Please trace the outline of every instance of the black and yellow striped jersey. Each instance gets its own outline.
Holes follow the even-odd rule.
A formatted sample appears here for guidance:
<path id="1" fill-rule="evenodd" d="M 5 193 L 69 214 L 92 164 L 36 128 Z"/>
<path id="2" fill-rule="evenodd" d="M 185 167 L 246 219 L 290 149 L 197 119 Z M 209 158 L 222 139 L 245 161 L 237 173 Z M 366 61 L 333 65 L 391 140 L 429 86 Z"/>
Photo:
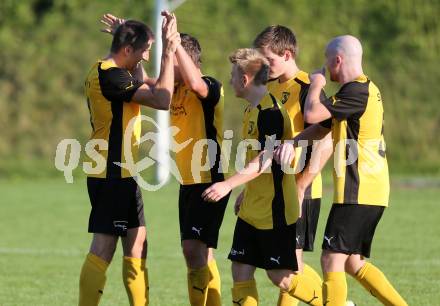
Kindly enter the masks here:
<path id="1" fill-rule="evenodd" d="M 102 172 L 95 174 L 87 174 L 91 177 L 106 178 L 123 178 L 132 176 L 128 170 L 122 168 L 114 163 L 125 163 L 126 159 L 124 147 L 125 141 L 131 141 L 131 158 L 136 162 L 138 155 L 138 147 L 135 143 L 140 137 L 141 130 L 140 117 L 140 105 L 136 103 L 130 103 L 132 97 L 136 91 L 143 83 L 134 78 L 128 70 L 117 67 L 112 60 L 101 60 L 94 64 L 88 74 L 85 84 L 85 92 L 90 113 L 90 120 L 92 128 L 92 133 L 90 139 L 104 139 L 108 144 L 108 149 L 103 149 L 96 146 L 95 150 L 106 159 L 106 167 Z M 126 129 L 133 118 L 135 118 L 133 132 L 130 139 L 124 139 Z M 88 161 L 92 163 L 95 168 L 97 163 L 89 158 Z"/>
<path id="2" fill-rule="evenodd" d="M 278 79 L 274 79 L 268 83 L 268 89 L 283 105 L 286 109 L 290 118 L 293 130 L 293 137 L 296 136 L 311 124 L 304 122 L 304 116 L 303 118 L 305 101 L 310 85 L 309 75 L 303 71 L 299 71 L 294 77 L 284 82 L 280 83 Z M 295 166 L 301 168 L 302 172 L 310 160 L 312 151 L 312 146 L 308 147 L 300 147 L 296 148 L 295 161 Z M 310 186 L 305 191 L 304 199 L 317 199 L 322 197 L 322 180 L 320 172 L 315 178 Z M 331 124 L 331 120 L 324 125 L 330 128 Z M 322 91 L 322 98 L 326 97 Z"/>
<path id="3" fill-rule="evenodd" d="M 379 89 L 367 76 L 362 75 L 354 81 L 344 84 L 336 94 L 323 102 L 333 117 L 332 129 L 334 145 L 334 203 L 341 204 L 358 204 L 387 206 L 389 198 L 389 178 L 387 161 L 385 152 L 384 129 L 384 115 L 382 99 Z"/>
<path id="4" fill-rule="evenodd" d="M 189 143 L 183 149 L 176 153 L 176 163 L 182 179 L 182 184 L 186 185 L 198 183 L 206 183 L 222 181 L 224 178 L 223 171 L 220 167 L 221 146 L 223 138 L 223 121 L 224 99 L 223 89 L 221 83 L 215 79 L 211 77 L 204 76 L 203 79 L 208 86 L 208 95 L 205 99 L 200 98 L 183 83 L 176 84 L 170 108 L 170 125 L 179 128 L 179 132 L 174 136 L 174 140 L 180 144 L 187 142 Z M 210 170 L 203 170 L 203 165 L 211 165 Z"/>
<path id="5" fill-rule="evenodd" d="M 299 212 L 297 195 L 295 185 L 295 175 L 283 172 L 280 165 L 273 161 L 270 170 L 263 173 L 253 180 L 247 183 L 245 187 L 243 201 L 238 216 L 246 222 L 259 229 L 269 229 L 281 227 L 295 223 L 298 218 Z M 292 138 L 292 133 L 291 122 L 287 113 L 283 106 L 279 103 L 273 95 L 267 94 L 261 101 L 257 107 L 248 107 L 245 112 L 244 116 L 242 134 L 243 139 L 258 141 L 260 148 L 253 147 L 246 150 L 246 163 L 248 163 L 258 155 L 264 147 L 267 137 L 275 135 L 277 140 L 284 140 Z"/>

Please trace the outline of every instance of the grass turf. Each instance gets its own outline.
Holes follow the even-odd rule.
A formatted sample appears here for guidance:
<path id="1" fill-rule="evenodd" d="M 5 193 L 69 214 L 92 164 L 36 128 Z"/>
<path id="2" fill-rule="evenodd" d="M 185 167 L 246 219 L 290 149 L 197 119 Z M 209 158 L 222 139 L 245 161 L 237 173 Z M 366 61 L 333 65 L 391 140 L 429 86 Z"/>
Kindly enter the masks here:
<path id="1" fill-rule="evenodd" d="M 72 185 L 60 180 L 41 180 L 37 181 L 0 182 L 0 224 L 2 228 L 0 242 L 0 306 L 36 305 L 77 305 L 78 279 L 81 266 L 92 236 L 87 233 L 89 203 L 84 180 L 77 180 Z M 433 188 L 404 188 L 392 187 L 390 208 L 386 210 L 376 232 L 371 261 L 383 271 L 410 305 L 435 305 L 440 299 L 440 260 L 437 255 L 440 248 L 439 204 L 440 190 Z M 177 207 L 178 185 L 171 184 L 156 192 L 143 192 L 149 244 L 148 266 L 150 275 L 150 305 L 187 305 L 186 272 L 183 258 L 180 251 Z M 222 278 L 223 305 L 231 305 L 231 286 L 230 263 L 226 258 L 231 242 L 235 219 L 231 209 L 236 198 L 232 196 L 220 234 L 217 260 Z M 118 250 L 108 271 L 107 282 L 100 305 L 128 305 L 121 277 L 121 246 Z M 306 253 L 306 262 L 319 271 L 319 255 L 323 231 L 331 200 L 331 190 L 325 190 L 315 248 L 315 253 Z M 256 275 L 261 305 L 276 305 L 278 291 L 270 282 L 263 271 L 258 271 Z M 347 276 L 349 288 L 349 298 L 361 306 L 381 305 L 358 284 Z"/>

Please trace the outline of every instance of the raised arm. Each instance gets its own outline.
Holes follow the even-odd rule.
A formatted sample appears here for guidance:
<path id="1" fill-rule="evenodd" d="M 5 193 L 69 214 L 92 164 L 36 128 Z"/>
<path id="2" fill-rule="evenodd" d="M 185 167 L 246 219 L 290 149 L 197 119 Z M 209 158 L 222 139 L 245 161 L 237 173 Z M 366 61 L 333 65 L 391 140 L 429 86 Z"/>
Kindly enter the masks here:
<path id="1" fill-rule="evenodd" d="M 177 31 L 177 25 L 175 15 L 165 11 L 161 13 L 164 18 L 162 25 L 162 36 L 163 46 L 160 73 L 157 79 L 152 79 L 148 77 L 141 63 L 131 72 L 134 78 L 144 83 L 136 90 L 130 101 L 161 110 L 168 110 L 170 105 L 174 86 L 174 64 L 173 60 L 175 51 L 180 42 L 180 35 Z M 101 21 L 106 27 L 100 31 L 113 35 L 118 27 L 125 22 L 125 19 L 110 14 L 106 14 L 102 17 Z"/>
<path id="2" fill-rule="evenodd" d="M 326 83 L 325 76 L 325 68 L 323 68 L 310 75 L 310 80 L 311 82 L 308 94 L 306 98 L 304 114 L 304 120 L 308 123 L 318 123 L 323 121 L 329 118 L 331 118 L 331 114 L 325 106 L 321 103 L 320 98 L 321 92 Z"/>
<path id="3" fill-rule="evenodd" d="M 177 47 L 180 43 L 180 35 L 177 31 L 177 26 L 175 16 L 170 14 L 167 12 L 163 12 L 164 18 L 162 25 L 162 36 L 163 46 L 160 72 L 159 76 L 154 86 L 144 84 L 137 90 L 133 96 L 132 101 L 144 105 L 157 109 L 164 110 L 168 110 L 170 105 L 174 86 L 174 77 L 173 58 Z"/>
<path id="4" fill-rule="evenodd" d="M 205 98 L 208 96 L 209 90 L 206 82 L 202 79 L 202 75 L 200 69 L 199 69 L 185 50 L 182 45 L 178 45 L 176 51 L 176 56 L 179 66 L 180 73 L 184 81 L 185 85 L 199 97 L 201 98 Z"/>

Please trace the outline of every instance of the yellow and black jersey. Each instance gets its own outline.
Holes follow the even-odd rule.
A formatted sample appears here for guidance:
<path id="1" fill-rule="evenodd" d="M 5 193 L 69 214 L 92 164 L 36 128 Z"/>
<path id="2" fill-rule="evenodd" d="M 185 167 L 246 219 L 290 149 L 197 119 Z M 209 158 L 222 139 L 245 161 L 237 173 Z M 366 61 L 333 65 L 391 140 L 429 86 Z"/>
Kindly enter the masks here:
<path id="1" fill-rule="evenodd" d="M 238 216 L 246 222 L 259 229 L 269 229 L 278 228 L 293 224 L 298 219 L 299 211 L 297 195 L 295 185 L 295 174 L 288 174 L 283 172 L 280 165 L 273 161 L 269 172 L 264 172 L 245 186 L 243 202 Z M 264 149 L 266 138 L 275 135 L 277 140 L 284 140 L 292 138 L 292 133 L 291 122 L 286 110 L 277 101 L 273 95 L 267 94 L 257 107 L 248 107 L 245 112 L 244 116 L 242 133 L 243 139 L 258 142 L 259 148 L 253 146 L 246 151 L 246 163 L 248 163 L 253 159 Z"/>
<path id="2" fill-rule="evenodd" d="M 280 83 L 278 79 L 274 79 L 268 83 L 268 89 L 283 105 L 286 109 L 289 115 L 292 125 L 294 138 L 296 136 L 311 124 L 304 122 L 304 107 L 307 94 L 310 86 L 310 82 L 308 74 L 303 71 L 299 71 L 294 77 L 284 82 Z M 307 147 L 300 147 L 296 148 L 295 161 L 295 167 L 301 167 L 300 171 L 304 170 L 306 166 L 310 161 L 312 150 L 312 146 Z M 322 181 L 321 174 L 318 174 L 310 186 L 305 191 L 304 199 L 317 199 L 322 197 Z M 331 128 L 331 120 L 322 123 L 322 125 Z M 325 99 L 325 95 L 323 91 L 321 94 L 321 99 Z"/>
<path id="3" fill-rule="evenodd" d="M 122 163 L 126 162 L 126 157 L 124 151 L 124 141 L 131 141 L 131 158 L 136 162 L 138 155 L 138 146 L 134 144 L 140 137 L 141 130 L 140 119 L 140 108 L 139 104 L 133 103 L 129 103 L 137 89 L 143 84 L 133 77 L 128 70 L 117 67 L 112 60 L 103 60 L 97 62 L 91 69 L 88 74 L 85 84 L 85 92 L 90 113 L 90 121 L 92 128 L 92 133 L 90 139 L 104 139 L 108 145 L 108 149 L 104 149 L 97 146 L 94 149 L 105 158 L 106 166 L 102 172 L 95 174 L 88 174 L 89 177 L 108 178 L 123 178 L 132 176 L 127 170 L 114 163 Z M 126 128 L 134 117 L 133 133 L 129 139 L 124 138 Z M 89 159 L 87 160 L 92 163 L 93 167 L 96 167 L 96 161 Z"/>
<path id="4" fill-rule="evenodd" d="M 344 84 L 336 94 L 323 102 L 325 106 L 332 115 L 333 120 L 332 129 L 334 144 L 335 163 L 334 168 L 334 203 L 341 204 L 358 204 L 387 206 L 389 198 L 389 178 L 387 161 L 385 152 L 384 129 L 384 116 L 383 105 L 380 92 L 374 83 L 365 75 L 361 75 L 355 81 Z"/>
<path id="5" fill-rule="evenodd" d="M 205 76 L 203 78 L 208 87 L 208 96 L 205 98 L 200 98 L 183 83 L 177 84 L 174 89 L 174 92 L 170 108 L 170 125 L 179 128 L 179 132 L 174 136 L 174 140 L 179 144 L 188 143 L 183 149 L 176 153 L 176 163 L 182 179 L 181 185 L 188 185 L 198 183 L 208 183 L 222 181 L 224 178 L 223 171 L 220 165 L 221 147 L 223 136 L 223 121 L 224 99 L 222 84 L 214 78 Z M 209 170 L 203 170 L 205 165 L 211 166 Z"/>

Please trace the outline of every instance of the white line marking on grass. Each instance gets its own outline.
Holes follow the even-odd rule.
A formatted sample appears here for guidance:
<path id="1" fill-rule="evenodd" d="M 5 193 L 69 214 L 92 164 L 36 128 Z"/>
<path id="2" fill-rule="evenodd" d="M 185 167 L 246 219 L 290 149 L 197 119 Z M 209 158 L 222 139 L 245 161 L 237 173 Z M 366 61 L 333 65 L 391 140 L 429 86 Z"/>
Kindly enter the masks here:
<path id="1" fill-rule="evenodd" d="M 87 250 L 83 251 L 79 249 L 48 249 L 40 248 L 42 249 L 34 248 L 20 248 L 0 247 L 0 255 L 31 255 L 38 256 L 55 255 L 68 257 L 72 257 L 85 256 L 88 252 Z M 183 255 L 179 252 L 170 253 L 164 254 L 154 251 L 154 253 L 147 256 L 150 259 L 170 259 L 183 258 Z M 220 252 L 216 252 L 216 258 L 226 258 L 228 253 Z"/>
<path id="2" fill-rule="evenodd" d="M 16 248 L 0 247 L 0 254 L 4 254 L 25 255 L 50 255 L 71 256 L 78 256 L 83 254 L 84 253 L 79 250 L 71 249 L 70 250 L 60 249 L 45 249 L 23 248 Z"/>

